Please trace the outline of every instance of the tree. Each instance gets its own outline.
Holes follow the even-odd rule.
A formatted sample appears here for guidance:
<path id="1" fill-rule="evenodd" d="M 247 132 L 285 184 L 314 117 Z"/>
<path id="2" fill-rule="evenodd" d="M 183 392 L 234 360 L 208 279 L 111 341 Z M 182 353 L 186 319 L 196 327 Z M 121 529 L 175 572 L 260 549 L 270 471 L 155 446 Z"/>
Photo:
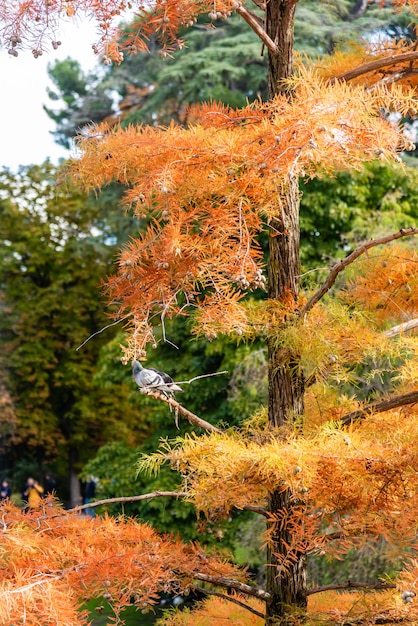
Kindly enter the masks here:
<path id="1" fill-rule="evenodd" d="M 122 42 L 125 50 L 143 49 L 152 33 L 157 34 L 164 53 L 179 47 L 178 28 L 193 22 L 200 12 L 209 10 L 216 19 L 237 12 L 258 34 L 268 52 L 268 82 L 271 100 L 236 110 L 213 103 L 193 110 L 196 122 L 188 128 L 94 128 L 80 140 L 81 158 L 74 163 L 74 176 L 88 187 L 101 187 L 116 179 L 130 186 L 124 201 L 141 215 L 146 213 L 153 217 L 147 232 L 131 242 L 121 253 L 119 274 L 108 281 L 108 291 L 117 320 L 129 315 L 129 337 L 124 359 L 144 358 L 146 344 L 155 342 L 155 323 L 190 310 L 196 320 L 196 331 L 210 339 L 222 331 L 246 338 L 262 334 L 268 346 L 269 376 L 269 407 L 265 428 L 250 423 L 237 434 L 206 424 L 209 435 L 190 437 L 165 446 L 142 465 L 152 469 L 167 460 L 186 477 L 182 494 L 209 515 L 226 514 L 234 507 L 255 509 L 266 518 L 268 555 L 266 590 L 254 589 L 222 576 L 193 571 L 193 579 L 262 598 L 266 604 L 265 621 L 269 625 L 297 620 L 296 610 L 304 611 L 308 596 L 320 590 L 306 587 L 306 554 L 312 551 L 339 554 L 367 537 L 387 536 L 395 546 L 415 546 L 417 501 L 416 452 L 411 443 L 417 436 L 416 339 L 403 334 L 416 327 L 416 253 L 408 248 L 394 248 L 392 254 L 376 254 L 377 247 L 418 233 L 413 227 L 362 244 L 331 268 L 327 279 L 310 294 L 300 292 L 299 233 L 299 176 L 311 177 L 340 168 L 358 167 L 367 160 L 392 158 L 411 145 L 389 111 L 403 116 L 413 113 L 417 52 L 403 42 L 372 43 L 339 53 L 310 67 L 293 66 L 293 29 L 296 1 L 280 0 L 266 4 L 263 22 L 239 2 L 220 2 L 214 7 L 174 1 L 142 8 L 131 35 Z M 339 384 L 349 385 L 359 367 L 376 356 L 397 365 L 390 398 L 358 401 L 351 386 L 349 396 L 339 395 Z M 412 563 L 399 580 L 405 606 L 388 608 L 383 619 L 417 621 L 412 599 L 417 564 Z M 248 288 L 263 288 L 266 282 L 258 235 L 267 224 L 269 239 L 267 300 L 246 305 L 243 297 Z M 111 15 L 100 14 L 104 62 L 121 61 L 121 48 L 108 38 Z M 368 251 L 369 257 L 357 278 L 335 288 L 342 272 Z M 194 419 L 186 409 L 171 399 L 165 399 L 179 414 Z M 408 418 L 401 419 L 400 406 L 409 406 Z M 83 3 L 93 14 L 97 3 Z"/>
<path id="2" fill-rule="evenodd" d="M 112 328 L 77 352 L 77 348 L 90 335 L 108 325 L 100 295 L 100 282 L 110 270 L 115 247 L 126 239 L 132 220 L 116 214 L 107 215 L 109 204 L 118 200 L 110 193 L 99 202 L 69 185 L 56 186 L 57 169 L 46 162 L 43 166 L 24 167 L 15 175 L 6 170 L 0 173 L 1 200 L 0 205 L 1 223 L 0 227 L 1 251 L 0 288 L 2 301 L 0 341 L 2 370 L 10 400 L 4 403 L 1 419 L 9 424 L 2 429 L 3 443 L 8 451 L 9 467 L 23 457 L 32 459 L 40 476 L 45 470 L 45 463 L 53 463 L 60 457 L 61 473 L 71 476 L 72 494 L 67 494 L 67 485 L 60 485 L 60 495 L 74 503 L 79 502 L 77 473 L 100 445 L 121 434 L 120 415 L 122 410 L 125 417 L 124 436 L 135 445 L 150 431 L 146 420 L 138 420 L 133 391 L 126 382 L 97 381 L 100 368 L 100 355 L 111 335 Z"/>

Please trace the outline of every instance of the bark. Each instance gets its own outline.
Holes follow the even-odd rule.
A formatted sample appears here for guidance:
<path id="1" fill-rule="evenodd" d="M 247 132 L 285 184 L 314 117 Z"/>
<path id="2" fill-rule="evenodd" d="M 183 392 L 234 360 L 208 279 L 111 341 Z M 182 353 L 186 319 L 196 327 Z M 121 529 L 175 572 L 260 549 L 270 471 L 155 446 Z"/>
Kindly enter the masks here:
<path id="1" fill-rule="evenodd" d="M 294 18 L 296 3 L 297 0 L 270 0 L 266 5 L 266 28 L 267 34 L 277 48 L 277 53 L 269 49 L 268 64 L 268 84 L 270 98 L 279 93 L 287 92 L 287 87 L 282 81 L 290 76 L 293 71 L 294 37 Z"/>
<path id="2" fill-rule="evenodd" d="M 70 493 L 70 500 L 69 504 L 70 508 L 74 507 L 81 504 L 82 500 L 81 494 L 80 483 L 75 467 L 77 455 L 76 449 L 70 447 L 69 454 L 69 471 Z"/>
<path id="3" fill-rule="evenodd" d="M 267 571 L 266 590 L 269 596 L 266 602 L 266 625 L 286 624 L 286 615 L 294 614 L 295 609 L 304 609 L 306 605 L 306 555 L 296 548 L 289 554 L 288 549 L 293 544 L 291 528 L 280 521 L 291 516 L 295 502 L 290 491 L 278 490 L 269 494 L 268 513 L 269 517 L 268 528 L 270 538 L 267 553 Z M 276 217 L 270 220 L 269 255 L 268 269 L 269 277 L 269 298 L 297 302 L 299 290 L 300 261 L 299 240 L 299 188 L 297 178 L 290 176 L 285 191 L 278 199 L 278 209 Z M 298 366 L 298 357 L 290 353 L 272 336 L 268 342 L 269 378 L 269 423 L 273 431 L 288 422 L 295 422 L 303 413 L 304 381 Z M 280 92 L 292 97 L 284 80 L 293 73 L 293 36 L 295 0 L 272 0 L 266 4 L 266 32 L 277 48 L 277 54 L 269 49 L 268 83 L 271 98 Z"/>

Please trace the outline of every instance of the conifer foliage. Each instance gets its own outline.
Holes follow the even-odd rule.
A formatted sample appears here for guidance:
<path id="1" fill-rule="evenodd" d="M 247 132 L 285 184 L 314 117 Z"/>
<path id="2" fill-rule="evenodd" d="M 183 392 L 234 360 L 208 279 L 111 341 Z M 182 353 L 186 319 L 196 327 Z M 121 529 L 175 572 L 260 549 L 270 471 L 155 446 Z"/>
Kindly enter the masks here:
<path id="1" fill-rule="evenodd" d="M 197 3 L 181 0 L 134 5 L 138 15 L 124 49 L 132 52 L 144 48 L 151 34 L 157 34 L 163 55 L 183 46 L 178 28 L 193 25 L 199 13 L 208 12 L 215 20 L 237 12 L 258 35 L 268 52 L 270 99 L 236 110 L 212 102 L 192 110 L 188 127 L 149 128 L 93 126 L 79 139 L 80 157 L 71 164 L 74 179 L 88 189 L 99 189 L 117 179 L 128 187 L 124 202 L 149 226 L 121 251 L 118 274 L 108 280 L 106 289 L 116 320 L 127 320 L 128 341 L 124 348 L 124 362 L 145 358 L 147 344 L 158 344 L 157 325 L 165 338 L 165 320 L 177 314 L 191 315 L 195 331 L 210 339 L 223 332 L 241 339 L 265 338 L 269 362 L 269 407 L 233 432 L 206 423 L 208 432 L 164 442 L 156 453 L 140 460 L 141 469 L 155 471 L 165 462 L 184 477 L 183 491 L 172 495 L 188 499 L 209 518 L 229 515 L 232 510 L 248 509 L 266 519 L 267 572 L 265 589 L 243 580 L 238 571 L 215 556 L 204 556 L 200 548 L 156 537 L 149 528 L 121 520 L 80 520 L 71 513 L 50 510 L 24 519 L 11 507 L 4 508 L 2 520 L 9 551 L 1 564 L 6 582 L 3 592 L 12 621 L 25 623 L 29 592 L 42 585 L 51 603 L 43 608 L 43 621 L 54 623 L 53 609 L 63 604 L 61 584 L 66 580 L 75 602 L 84 587 L 112 601 L 115 609 L 132 598 L 151 606 L 158 591 L 202 587 L 215 597 L 201 611 L 215 616 L 225 600 L 249 612 L 246 623 L 287 624 L 306 620 L 306 607 L 317 623 L 358 623 L 418 623 L 416 546 L 418 498 L 416 439 L 418 434 L 417 254 L 412 242 L 418 227 L 403 228 L 363 243 L 330 267 L 327 277 L 308 292 L 302 287 L 299 254 L 299 180 L 354 167 L 374 159 L 399 160 L 399 153 L 413 146 L 399 119 L 416 114 L 417 50 L 403 41 L 357 45 L 308 67 L 294 64 L 292 32 L 296 0 L 255 1 L 258 9 L 265 10 L 265 20 L 236 0 Z M 355 581 L 319 588 L 306 581 L 306 559 L 309 554 L 342 557 L 350 549 L 383 536 L 405 565 L 397 581 Z M 61 4 L 29 2 L 15 14 L 2 3 L 0 13 L 12 51 L 60 15 Z M 112 20 L 126 7 L 122 2 L 65 2 L 64 12 L 71 17 L 83 8 L 99 20 L 103 35 L 99 49 L 106 63 L 122 61 L 121 50 L 110 38 Z M 385 594 L 328 596 L 328 603 L 311 602 L 311 596 L 338 588 L 385 590 Z M 243 297 L 251 290 L 268 291 L 265 299 L 247 300 Z M 258 236 L 262 231 L 270 243 L 266 261 Z M 195 623 L 196 617 L 185 613 L 180 622 L 168 617 L 166 623 Z M 187 418 L 188 411 L 171 398 L 164 400 Z M 39 566 L 28 565 L 34 554 L 42 554 Z M 395 3 L 417 11 L 416 1 Z M 224 596 L 224 588 L 233 589 L 239 596 Z M 245 597 L 256 597 L 260 604 L 246 604 Z M 121 567 L 120 554 L 128 555 Z M 143 558 L 150 567 L 140 568 Z"/>

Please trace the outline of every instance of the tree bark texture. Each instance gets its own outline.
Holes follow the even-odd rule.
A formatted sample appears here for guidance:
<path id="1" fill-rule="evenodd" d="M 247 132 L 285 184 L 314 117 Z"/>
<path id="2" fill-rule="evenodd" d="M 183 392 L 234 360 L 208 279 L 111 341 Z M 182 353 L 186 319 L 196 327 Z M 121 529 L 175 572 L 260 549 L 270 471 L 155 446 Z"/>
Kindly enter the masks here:
<path id="1" fill-rule="evenodd" d="M 266 624 L 270 626 L 283 625 L 287 623 L 287 615 L 291 624 L 296 612 L 305 609 L 307 605 L 306 594 L 306 554 L 297 549 L 289 551 L 289 547 L 292 543 L 292 532 L 279 518 L 275 521 L 271 521 L 269 525 L 271 534 L 267 549 L 266 591 L 270 594 L 266 602 Z M 296 506 L 289 489 L 281 492 L 277 491 L 270 494 L 269 503 L 270 514 L 291 515 L 293 507 Z"/>
<path id="2" fill-rule="evenodd" d="M 283 491 L 279 489 L 269 494 L 268 512 L 269 516 L 268 527 L 270 539 L 267 556 L 267 583 L 266 590 L 271 595 L 266 605 L 266 625 L 286 624 L 286 619 L 297 609 L 304 609 L 306 605 L 306 555 L 301 552 L 287 552 L 292 543 L 291 529 L 280 522 L 292 514 L 292 507 L 297 506 L 289 490 Z M 268 267 L 269 283 L 268 294 L 270 299 L 297 302 L 300 281 L 299 212 L 299 187 L 297 178 L 290 176 L 285 189 L 278 198 L 277 215 L 269 221 L 269 258 Z M 304 383 L 297 356 L 292 354 L 272 336 L 268 341 L 269 367 L 269 424 L 273 430 L 287 423 L 296 421 L 303 413 Z M 291 76 L 293 71 L 294 19 L 296 0 L 270 0 L 266 5 L 266 31 L 277 47 L 277 55 L 269 50 L 268 81 L 270 97 L 282 93 L 291 96 L 284 80 Z"/>

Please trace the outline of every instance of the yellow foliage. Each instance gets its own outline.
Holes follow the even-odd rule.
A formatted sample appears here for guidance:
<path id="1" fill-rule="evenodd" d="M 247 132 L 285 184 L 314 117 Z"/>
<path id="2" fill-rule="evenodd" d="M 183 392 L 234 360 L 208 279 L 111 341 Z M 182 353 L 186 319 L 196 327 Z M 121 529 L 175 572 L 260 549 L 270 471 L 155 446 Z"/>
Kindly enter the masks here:
<path id="1" fill-rule="evenodd" d="M 157 621 L 158 626 L 211 626 L 224 624 L 230 624 L 234 626 L 262 626 L 265 620 L 253 614 L 233 603 L 217 597 L 210 597 L 201 603 L 200 607 L 190 610 L 187 609 L 180 612 L 176 612 Z M 236 598 L 262 613 L 264 612 L 264 607 L 261 601 L 250 599 L 232 593 L 231 598 Z"/>
<path id="2" fill-rule="evenodd" d="M 236 432 L 188 436 L 173 443 L 166 442 L 159 452 L 142 460 L 142 469 L 155 467 L 155 463 L 167 461 L 184 476 L 186 489 L 196 508 L 209 516 L 227 514 L 233 507 L 264 506 L 269 492 L 289 489 L 293 495 L 293 511 L 285 523 L 291 526 L 295 543 L 301 542 L 307 551 L 321 550 L 331 554 L 343 551 L 369 537 L 383 536 L 400 546 L 410 545 L 418 529 L 418 483 L 416 473 L 418 465 L 418 453 L 414 444 L 418 436 L 417 408 L 409 407 L 405 412 L 398 410 L 369 416 L 361 422 L 344 429 L 336 423 L 327 423 L 309 436 L 299 436 L 297 432 L 275 436 L 265 431 Z M 326 541 L 330 531 L 337 534 L 335 541 Z"/>

